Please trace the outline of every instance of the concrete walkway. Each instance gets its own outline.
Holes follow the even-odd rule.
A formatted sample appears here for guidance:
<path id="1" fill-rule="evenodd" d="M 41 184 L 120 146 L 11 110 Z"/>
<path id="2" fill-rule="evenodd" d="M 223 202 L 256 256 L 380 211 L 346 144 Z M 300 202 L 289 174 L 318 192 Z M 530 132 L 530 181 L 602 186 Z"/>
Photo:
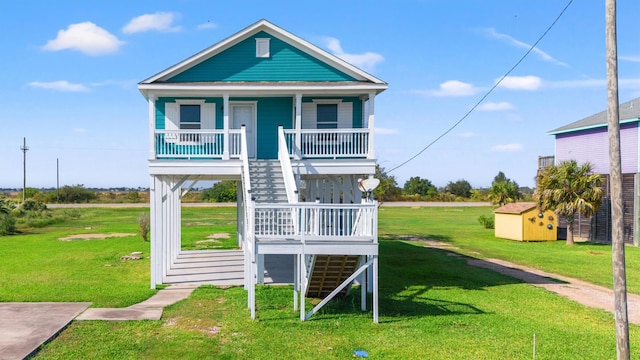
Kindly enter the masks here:
<path id="1" fill-rule="evenodd" d="M 92 303 L 54 303 L 41 302 L 37 303 L 0 303 L 0 359 L 6 360 L 21 359 L 27 357 L 37 350 L 40 345 L 57 335 L 63 329 L 80 313 L 89 307 Z"/>
<path id="2" fill-rule="evenodd" d="M 117 321 L 140 320 L 158 320 L 162 317 L 163 308 L 189 297 L 197 285 L 173 285 L 157 292 L 154 296 L 143 302 L 126 308 L 115 308 L 111 309 L 97 308 L 88 308 L 92 303 L 0 303 L 0 360 L 6 360 L 23 359 L 36 352 L 41 345 L 53 338 L 73 320 L 98 320 Z"/>
<path id="3" fill-rule="evenodd" d="M 173 285 L 159 291 L 152 297 L 138 304 L 125 308 L 89 308 L 77 317 L 76 320 L 98 320 L 117 321 L 140 320 L 160 320 L 163 312 L 163 308 L 188 298 L 198 285 Z"/>

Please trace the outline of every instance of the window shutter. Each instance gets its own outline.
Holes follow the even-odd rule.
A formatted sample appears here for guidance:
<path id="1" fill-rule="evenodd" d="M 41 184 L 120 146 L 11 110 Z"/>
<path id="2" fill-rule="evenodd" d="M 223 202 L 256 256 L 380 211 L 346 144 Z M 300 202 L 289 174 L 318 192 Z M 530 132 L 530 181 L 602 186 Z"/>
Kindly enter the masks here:
<path id="1" fill-rule="evenodd" d="M 337 128 L 353 128 L 353 103 L 349 102 L 342 102 L 338 104 L 338 121 Z"/>
<path id="2" fill-rule="evenodd" d="M 216 103 L 204 103 L 201 108 L 201 129 L 215 129 L 215 115 Z"/>
<path id="3" fill-rule="evenodd" d="M 317 122 L 316 107 L 314 103 L 302 103 L 302 110 L 301 117 L 302 115 L 301 126 L 302 129 L 315 129 Z"/>
<path id="4" fill-rule="evenodd" d="M 180 121 L 179 116 L 179 104 L 175 103 L 165 103 L 165 130 L 179 130 L 180 126 L 179 125 Z"/>
<path id="5" fill-rule="evenodd" d="M 165 130 L 179 130 L 180 126 L 179 125 L 179 104 L 175 103 L 165 103 Z M 178 142 L 179 139 L 178 134 L 172 133 L 174 134 L 165 134 L 164 138 L 165 142 L 174 143 Z"/>

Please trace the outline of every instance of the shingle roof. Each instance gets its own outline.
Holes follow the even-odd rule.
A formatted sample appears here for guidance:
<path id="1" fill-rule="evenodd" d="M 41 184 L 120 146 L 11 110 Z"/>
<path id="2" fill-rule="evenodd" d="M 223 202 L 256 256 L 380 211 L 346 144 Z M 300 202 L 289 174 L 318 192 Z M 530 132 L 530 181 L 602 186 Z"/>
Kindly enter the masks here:
<path id="1" fill-rule="evenodd" d="M 509 203 L 501 207 L 494 210 L 494 213 L 515 214 L 521 214 L 531 209 L 536 207 L 536 203 L 530 202 L 521 202 L 519 203 Z"/>
<path id="2" fill-rule="evenodd" d="M 553 130 L 547 133 L 552 135 L 569 132 L 599 127 L 607 125 L 607 110 L 598 113 L 577 121 Z M 640 97 L 639 97 L 619 105 L 619 118 L 621 123 L 624 123 L 636 121 L 640 121 Z"/>

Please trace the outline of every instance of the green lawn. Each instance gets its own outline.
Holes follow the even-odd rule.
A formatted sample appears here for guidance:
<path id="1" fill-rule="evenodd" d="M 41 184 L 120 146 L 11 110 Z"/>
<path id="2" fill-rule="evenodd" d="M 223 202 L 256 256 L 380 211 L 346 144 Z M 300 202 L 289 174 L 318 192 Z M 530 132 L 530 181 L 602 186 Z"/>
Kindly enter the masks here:
<path id="1" fill-rule="evenodd" d="M 380 310 L 380 324 L 373 324 L 370 312 L 361 313 L 359 293 L 331 303 L 309 321 L 300 323 L 297 312 L 292 311 L 291 287 L 259 287 L 257 293 L 257 321 L 250 320 L 245 292 L 240 286 L 227 289 L 200 287 L 190 298 L 167 308 L 161 321 L 119 322 L 88 321 L 73 323 L 39 353 L 36 358 L 51 359 L 87 358 L 98 359 L 199 359 L 350 358 L 354 349 L 366 350 L 371 358 L 486 359 L 532 359 L 532 338 L 536 334 L 538 359 L 607 359 L 615 357 L 614 325 L 611 315 L 603 311 L 587 308 L 546 291 L 485 269 L 466 266 L 465 257 L 421 246 L 420 241 L 406 242 L 399 238 L 434 239 L 450 242 L 461 248 L 460 252 L 478 257 L 504 257 L 508 260 L 572 269 L 544 259 L 563 259 L 580 272 L 590 266 L 597 268 L 594 273 L 610 271 L 610 256 L 595 253 L 608 251 L 606 246 L 582 245 L 569 249 L 561 243 L 521 243 L 493 238 L 493 232 L 482 228 L 477 221 L 479 214 L 491 214 L 490 208 L 381 208 L 380 216 Z M 59 237 L 83 233 L 135 233 L 140 209 L 86 209 L 81 218 L 40 230 L 36 233 L 0 238 L 0 301 L 94 301 L 94 306 L 126 306 L 153 294 L 148 288 L 149 259 L 122 262 L 119 257 L 136 250 L 148 255 L 148 245 L 137 236 L 99 240 L 59 241 Z M 204 235 L 231 231 L 236 209 L 230 208 L 183 209 L 185 245 L 231 246 L 236 241 L 232 233 L 226 243 L 196 243 Z M 640 352 L 640 326 L 631 326 L 632 354 Z M 629 248 L 628 265 L 636 266 L 640 252 Z"/>
<path id="2" fill-rule="evenodd" d="M 482 208 L 449 208 L 445 207 L 419 208 L 380 208 L 379 225 L 380 236 L 389 239 L 409 238 L 432 239 L 450 243 L 460 248 L 459 252 L 478 258 L 496 258 L 587 281 L 596 284 L 612 288 L 611 245 L 585 243 L 578 243 L 574 246 L 566 246 L 564 241 L 544 242 L 521 242 L 495 238 L 493 230 L 484 229 L 476 219 L 481 215 L 491 215 L 493 208 L 486 207 Z M 640 248 L 626 246 L 627 285 L 629 292 L 640 294 Z"/>

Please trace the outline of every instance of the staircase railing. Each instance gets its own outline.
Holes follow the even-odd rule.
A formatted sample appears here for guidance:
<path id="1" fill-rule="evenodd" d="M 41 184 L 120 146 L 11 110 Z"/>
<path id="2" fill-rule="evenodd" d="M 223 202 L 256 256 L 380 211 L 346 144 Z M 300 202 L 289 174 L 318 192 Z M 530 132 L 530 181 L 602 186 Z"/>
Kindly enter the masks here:
<path id="1" fill-rule="evenodd" d="M 242 168 L 241 175 L 243 191 L 244 218 L 243 235 L 243 245 L 245 264 L 244 268 L 245 272 L 245 287 L 249 292 L 248 303 L 252 312 L 251 317 L 255 318 L 255 309 L 252 305 L 254 302 L 255 297 L 256 267 L 256 261 L 254 229 L 254 203 L 251 197 L 251 189 L 249 169 L 248 150 L 246 138 L 246 127 L 243 125 L 240 132 L 241 144 L 241 152 L 240 157 L 242 161 Z"/>
<path id="2" fill-rule="evenodd" d="M 286 139 L 283 126 L 278 126 L 278 158 L 280 162 L 282 172 L 288 201 L 291 205 L 298 202 L 298 191 L 292 168 Z"/>
<path id="3" fill-rule="evenodd" d="M 261 240 L 314 241 L 362 241 L 377 242 L 377 203 L 353 204 L 296 203 L 298 204 L 254 204 L 254 236 Z"/>

